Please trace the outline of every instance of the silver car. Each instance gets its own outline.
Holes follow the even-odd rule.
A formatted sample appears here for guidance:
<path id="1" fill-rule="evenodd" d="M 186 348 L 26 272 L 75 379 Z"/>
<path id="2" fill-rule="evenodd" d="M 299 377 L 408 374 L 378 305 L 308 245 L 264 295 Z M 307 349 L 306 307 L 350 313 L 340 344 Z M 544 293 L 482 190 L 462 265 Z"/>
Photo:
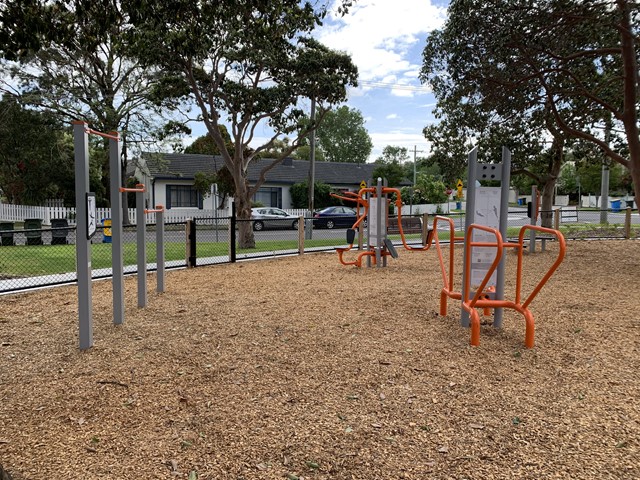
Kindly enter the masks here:
<path id="1" fill-rule="evenodd" d="M 290 214 L 281 209 L 273 207 L 257 207 L 252 209 L 252 213 L 251 217 L 254 231 L 260 231 L 271 228 L 290 228 L 294 230 L 298 228 L 298 217 Z"/>

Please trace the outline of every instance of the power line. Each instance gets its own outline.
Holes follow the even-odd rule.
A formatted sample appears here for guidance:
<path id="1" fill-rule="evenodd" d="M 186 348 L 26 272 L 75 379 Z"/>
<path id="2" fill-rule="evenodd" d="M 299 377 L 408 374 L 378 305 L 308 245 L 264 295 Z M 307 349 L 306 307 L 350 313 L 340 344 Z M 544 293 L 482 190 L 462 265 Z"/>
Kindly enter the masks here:
<path id="1" fill-rule="evenodd" d="M 392 83 L 381 82 L 367 81 L 361 80 L 359 85 L 364 87 L 379 88 L 384 88 L 400 90 L 420 92 L 426 93 L 430 93 L 431 91 L 430 87 L 404 84 Z"/>

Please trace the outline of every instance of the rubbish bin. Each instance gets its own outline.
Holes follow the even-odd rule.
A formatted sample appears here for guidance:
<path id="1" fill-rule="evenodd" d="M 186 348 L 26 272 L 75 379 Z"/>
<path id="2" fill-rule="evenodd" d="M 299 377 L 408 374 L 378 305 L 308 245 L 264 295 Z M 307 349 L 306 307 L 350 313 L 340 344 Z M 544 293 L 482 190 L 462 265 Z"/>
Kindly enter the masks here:
<path id="1" fill-rule="evenodd" d="M 51 219 L 52 236 L 51 245 L 63 245 L 68 243 L 67 237 L 68 233 L 68 221 L 65 217 L 61 219 Z"/>
<path id="2" fill-rule="evenodd" d="M 524 206 L 525 204 L 526 198 L 522 197 L 523 198 L 519 198 L 517 203 L 518 203 L 519 206 Z"/>
<path id="3" fill-rule="evenodd" d="M 109 218 L 104 218 L 102 219 L 103 227 L 103 243 L 112 243 L 112 230 L 111 228 L 112 224 L 112 220 Z"/>
<path id="4" fill-rule="evenodd" d="M 611 201 L 611 206 L 612 212 L 620 212 L 621 208 L 621 201 L 619 200 L 615 200 Z"/>
<path id="5" fill-rule="evenodd" d="M 456 204 L 456 209 L 458 210 L 462 210 L 462 203 L 461 201 L 457 201 Z"/>
<path id="6" fill-rule="evenodd" d="M 1 246 L 13 246 L 14 242 L 13 233 L 7 233 L 5 232 L 14 230 L 14 224 L 11 222 L 0 222 L 0 230 Z"/>
<path id="7" fill-rule="evenodd" d="M 42 234 L 42 219 L 24 219 L 24 227 L 26 239 L 26 245 L 43 245 Z"/>

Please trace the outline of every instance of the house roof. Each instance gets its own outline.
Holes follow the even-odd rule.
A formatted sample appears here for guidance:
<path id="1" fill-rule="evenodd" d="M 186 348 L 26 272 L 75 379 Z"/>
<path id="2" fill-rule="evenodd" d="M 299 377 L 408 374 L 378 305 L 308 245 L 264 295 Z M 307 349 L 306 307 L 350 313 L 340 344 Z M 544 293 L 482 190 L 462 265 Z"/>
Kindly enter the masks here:
<path id="1" fill-rule="evenodd" d="M 222 157 L 209 155 L 195 154 L 181 154 L 171 153 L 159 154 L 144 153 L 143 157 L 145 161 L 147 173 L 153 178 L 162 179 L 194 179 L 196 172 L 213 173 L 223 166 Z M 359 185 L 361 181 L 371 179 L 375 164 L 360 164 L 341 162 L 332 162 L 316 161 L 315 166 L 315 179 L 331 185 Z M 305 160 L 287 159 L 277 165 L 266 174 L 267 183 L 288 184 L 298 183 L 308 179 L 310 162 Z M 249 182 L 254 182 L 258 179 L 261 169 L 272 161 L 271 159 L 261 159 L 250 163 L 247 174 Z"/>

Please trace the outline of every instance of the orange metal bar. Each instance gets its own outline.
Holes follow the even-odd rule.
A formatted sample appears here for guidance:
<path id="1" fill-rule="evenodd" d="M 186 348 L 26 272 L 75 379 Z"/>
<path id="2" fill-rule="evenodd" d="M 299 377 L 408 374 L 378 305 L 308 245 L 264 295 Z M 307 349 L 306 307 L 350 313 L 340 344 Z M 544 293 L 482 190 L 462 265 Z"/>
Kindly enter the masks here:
<path id="1" fill-rule="evenodd" d="M 145 209 L 144 212 L 146 214 L 151 213 L 155 213 L 164 212 L 165 210 L 164 206 L 162 205 L 156 205 L 155 209 Z"/>
<path id="2" fill-rule="evenodd" d="M 119 189 L 120 192 L 144 192 L 145 190 L 145 188 L 143 184 L 136 184 L 136 186 L 135 188 L 131 188 L 121 187 Z"/>
<path id="3" fill-rule="evenodd" d="M 566 243 L 562 234 L 558 230 L 532 225 L 525 225 L 520 230 L 518 243 L 503 243 L 500 235 L 497 230 L 475 224 L 470 226 L 468 233 L 470 239 L 473 228 L 475 228 L 491 232 L 496 236 L 496 243 L 486 242 L 467 242 L 467 262 L 465 266 L 466 281 L 465 286 L 465 298 L 462 303 L 462 307 L 470 314 L 471 328 L 471 345 L 478 346 L 480 339 L 480 324 L 479 315 L 476 308 L 508 308 L 513 309 L 521 313 L 525 320 L 526 329 L 525 334 L 525 346 L 532 349 L 534 345 L 535 324 L 533 315 L 528 306 L 553 274 L 563 260 L 566 250 Z M 560 246 L 558 256 L 556 260 L 523 303 L 521 303 L 522 276 L 523 268 L 524 237 L 525 233 L 529 228 L 556 236 Z M 480 298 L 488 280 L 495 269 L 502 255 L 504 247 L 518 248 L 518 261 L 516 277 L 516 301 L 500 300 L 493 300 L 489 298 Z M 470 250 L 472 246 L 497 247 L 496 257 L 472 300 L 467 297 L 470 287 Z"/>
<path id="4" fill-rule="evenodd" d="M 106 138 L 116 140 L 120 140 L 118 132 L 116 132 L 104 133 L 87 127 L 85 130 L 87 133 L 97 135 Z"/>
<path id="5" fill-rule="evenodd" d="M 546 283 L 556 270 L 564 258 L 566 251 L 566 242 L 564 236 L 558 230 L 532 225 L 526 225 L 521 228 L 519 236 L 519 242 L 522 246 L 524 243 L 524 237 L 526 230 L 536 230 L 545 233 L 553 234 L 557 239 L 559 244 L 559 251 L 557 259 L 529 295 L 522 306 L 525 310 Z M 520 282 L 522 275 L 522 250 L 518 260 L 518 279 Z M 520 299 L 520 288 L 517 291 L 516 303 L 519 303 Z"/>

